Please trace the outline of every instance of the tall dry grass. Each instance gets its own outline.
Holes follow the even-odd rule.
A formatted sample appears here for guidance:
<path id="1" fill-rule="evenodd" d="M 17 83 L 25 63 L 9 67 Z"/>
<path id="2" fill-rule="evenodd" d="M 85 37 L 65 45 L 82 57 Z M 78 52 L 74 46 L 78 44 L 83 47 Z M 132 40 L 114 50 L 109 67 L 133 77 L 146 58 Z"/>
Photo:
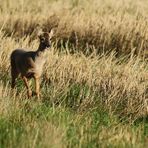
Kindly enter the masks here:
<path id="1" fill-rule="evenodd" d="M 68 93 L 72 87 L 72 89 L 78 88 L 78 96 L 73 96 L 69 102 L 68 100 L 68 105 L 73 106 L 78 106 L 80 110 L 88 109 L 89 104 L 91 108 L 95 102 L 99 102 L 106 107 L 109 111 L 113 113 L 113 112 L 121 117 L 130 117 L 132 120 L 147 115 L 147 109 L 148 85 L 147 62 L 139 57 L 136 57 L 133 55 L 128 59 L 124 57 L 117 59 L 114 52 L 107 54 L 103 54 L 99 56 L 95 51 L 91 55 L 87 56 L 79 52 L 71 55 L 67 48 L 67 53 L 63 52 L 59 52 L 57 48 L 53 46 L 50 53 L 49 58 L 46 64 L 42 80 L 43 89 L 47 87 L 47 96 L 42 96 L 50 101 L 55 101 L 61 102 L 68 97 Z M 1 58 L 0 75 L 3 82 L 6 86 L 10 83 L 10 59 L 9 61 L 10 54 L 17 46 L 22 47 L 26 47 L 29 49 L 36 49 L 38 45 L 38 40 L 35 40 L 29 44 L 29 38 L 21 39 L 18 43 L 11 37 L 1 37 L 1 45 L 5 49 L 0 51 Z M 82 87 L 87 88 L 86 92 L 79 89 Z M 79 98 L 72 98 L 77 97 Z M 60 96 L 63 95 L 63 97 Z"/>

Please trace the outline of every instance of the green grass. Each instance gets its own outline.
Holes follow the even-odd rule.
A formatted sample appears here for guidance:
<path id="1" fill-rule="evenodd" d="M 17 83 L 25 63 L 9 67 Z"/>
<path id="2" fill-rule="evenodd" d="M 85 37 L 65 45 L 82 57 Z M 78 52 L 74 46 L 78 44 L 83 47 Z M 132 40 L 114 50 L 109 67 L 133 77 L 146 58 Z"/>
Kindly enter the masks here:
<path id="1" fill-rule="evenodd" d="M 46 102 L 41 102 L 25 100 L 18 101 L 14 100 L 10 102 L 14 105 L 9 108 L 9 110 L 7 113 L 0 116 L 0 147 L 4 148 L 7 147 L 63 147 L 86 147 L 90 148 L 99 147 L 143 147 L 146 142 L 146 139 L 148 135 L 148 124 L 146 120 L 132 125 L 122 122 L 115 116 L 108 113 L 103 107 L 99 106 L 86 111 L 82 112 L 65 107 L 61 105 L 57 106 L 53 104 L 51 105 Z"/>

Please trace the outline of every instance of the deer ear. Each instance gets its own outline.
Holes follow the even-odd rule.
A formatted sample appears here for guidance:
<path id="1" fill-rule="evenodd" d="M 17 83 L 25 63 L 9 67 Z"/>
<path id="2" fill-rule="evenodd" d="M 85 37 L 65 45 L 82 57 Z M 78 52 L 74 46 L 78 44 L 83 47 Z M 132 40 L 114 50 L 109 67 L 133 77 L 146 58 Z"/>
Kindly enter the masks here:
<path id="1" fill-rule="evenodd" d="M 49 33 L 49 38 L 51 39 L 53 37 L 54 31 L 52 28 L 51 31 Z"/>

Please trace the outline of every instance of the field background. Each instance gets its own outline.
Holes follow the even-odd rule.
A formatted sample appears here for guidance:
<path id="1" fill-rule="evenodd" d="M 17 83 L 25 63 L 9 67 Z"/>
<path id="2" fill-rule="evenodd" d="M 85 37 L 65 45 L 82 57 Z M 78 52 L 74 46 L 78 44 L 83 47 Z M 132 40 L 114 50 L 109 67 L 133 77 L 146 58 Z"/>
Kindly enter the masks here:
<path id="1" fill-rule="evenodd" d="M 87 147 L 91 148 L 98 147 L 146 147 L 148 144 L 148 46 L 148 0 L 49 0 L 0 0 L 0 148 L 11 147 L 28 147 L 33 148 L 40 147 L 53 147 L 57 148 L 66 147 Z M 37 101 L 36 96 L 29 100 L 26 98 L 26 90 L 21 79 L 17 80 L 17 89 L 11 90 L 10 85 L 11 81 L 10 72 L 10 54 L 16 48 L 25 48 L 28 50 L 34 50 L 38 48 L 38 42 L 37 31 L 41 28 L 45 31 L 49 31 L 54 27 L 55 33 L 52 42 L 52 47 L 49 54 L 49 58 L 45 66 L 43 76 L 41 79 L 41 88 L 42 96 L 40 101 Z M 32 88 L 34 88 L 34 84 L 32 80 Z"/>

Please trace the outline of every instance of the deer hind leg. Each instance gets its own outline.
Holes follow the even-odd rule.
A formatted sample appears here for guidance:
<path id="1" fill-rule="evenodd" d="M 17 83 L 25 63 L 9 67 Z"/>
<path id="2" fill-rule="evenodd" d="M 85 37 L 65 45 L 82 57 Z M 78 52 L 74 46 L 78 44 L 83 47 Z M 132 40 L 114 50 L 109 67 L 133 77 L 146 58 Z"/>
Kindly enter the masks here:
<path id="1" fill-rule="evenodd" d="M 40 90 L 39 77 L 34 76 L 36 77 L 34 77 L 35 81 L 35 92 L 37 96 L 38 99 L 40 99 Z"/>
<path id="2" fill-rule="evenodd" d="M 16 78 L 18 77 L 12 76 L 11 87 L 13 89 L 15 88 L 16 82 Z"/>
<path id="3" fill-rule="evenodd" d="M 16 83 L 16 78 L 17 78 L 19 74 L 15 68 L 13 67 L 11 67 L 11 79 L 12 77 L 11 84 L 11 88 L 13 89 L 15 87 Z"/>
<path id="4" fill-rule="evenodd" d="M 29 86 L 28 79 L 24 76 L 22 76 L 22 78 L 24 82 L 27 89 L 27 92 L 28 98 L 31 98 L 32 94 L 32 92 Z"/>

